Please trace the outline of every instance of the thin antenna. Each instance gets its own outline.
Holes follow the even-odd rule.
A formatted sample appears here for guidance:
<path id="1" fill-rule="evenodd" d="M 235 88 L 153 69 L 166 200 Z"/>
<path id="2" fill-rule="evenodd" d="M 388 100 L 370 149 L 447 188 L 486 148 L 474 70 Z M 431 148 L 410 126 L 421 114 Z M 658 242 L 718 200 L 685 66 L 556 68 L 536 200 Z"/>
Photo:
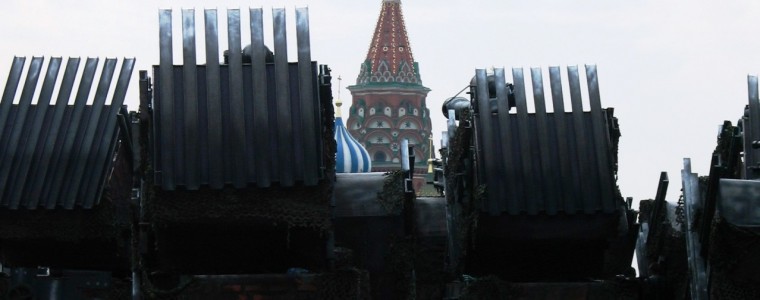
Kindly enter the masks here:
<path id="1" fill-rule="evenodd" d="M 340 74 L 337 79 L 338 79 L 338 96 L 335 102 L 336 106 L 337 106 L 337 110 L 335 114 L 336 117 L 341 118 L 342 116 L 342 110 L 341 105 L 342 107 L 342 101 L 340 96 L 341 84 L 341 80 Z"/>
<path id="2" fill-rule="evenodd" d="M 337 79 L 338 79 L 338 97 L 340 100 L 341 84 L 341 79 L 342 81 L 340 74 Z"/>

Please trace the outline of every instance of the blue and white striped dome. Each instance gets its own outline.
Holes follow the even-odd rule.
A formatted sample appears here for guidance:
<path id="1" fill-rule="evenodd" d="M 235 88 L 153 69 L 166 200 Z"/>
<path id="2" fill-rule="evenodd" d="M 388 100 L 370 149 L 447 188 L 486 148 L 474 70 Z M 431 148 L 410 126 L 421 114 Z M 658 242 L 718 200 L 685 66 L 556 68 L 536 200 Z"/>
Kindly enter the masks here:
<path id="1" fill-rule="evenodd" d="M 335 139 L 337 143 L 336 164 L 336 173 L 352 173 L 371 172 L 371 162 L 369 154 L 365 148 L 348 132 L 343 122 L 342 118 L 339 115 L 335 120 Z"/>

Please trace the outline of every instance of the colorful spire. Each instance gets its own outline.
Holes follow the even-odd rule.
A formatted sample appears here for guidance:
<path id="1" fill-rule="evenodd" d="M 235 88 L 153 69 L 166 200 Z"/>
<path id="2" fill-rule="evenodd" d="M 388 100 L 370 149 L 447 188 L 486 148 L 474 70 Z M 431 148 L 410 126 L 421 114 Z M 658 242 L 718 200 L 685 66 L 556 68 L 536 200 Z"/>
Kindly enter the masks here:
<path id="1" fill-rule="evenodd" d="M 401 6 L 400 0 L 384 0 L 367 56 L 357 79 L 357 85 L 369 83 L 401 83 L 422 84 L 417 70 L 408 38 Z"/>

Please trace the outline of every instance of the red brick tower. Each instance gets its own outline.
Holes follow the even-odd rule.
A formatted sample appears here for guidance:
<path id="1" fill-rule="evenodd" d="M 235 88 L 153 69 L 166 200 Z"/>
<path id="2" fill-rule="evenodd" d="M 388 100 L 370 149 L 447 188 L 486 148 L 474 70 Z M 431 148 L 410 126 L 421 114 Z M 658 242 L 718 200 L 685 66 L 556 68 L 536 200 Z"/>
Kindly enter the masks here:
<path id="1" fill-rule="evenodd" d="M 400 169 L 400 147 L 402 139 L 408 139 L 410 145 L 414 146 L 416 158 L 415 173 L 421 175 L 427 173 L 427 161 L 430 156 L 431 119 L 425 102 L 429 89 L 422 85 L 418 64 L 413 57 L 405 26 L 400 0 L 383 0 L 382 7 L 366 59 L 361 65 L 356 84 L 348 87 L 352 95 L 352 103 L 347 124 L 349 131 L 368 151 L 372 160 L 372 171 L 387 171 Z"/>

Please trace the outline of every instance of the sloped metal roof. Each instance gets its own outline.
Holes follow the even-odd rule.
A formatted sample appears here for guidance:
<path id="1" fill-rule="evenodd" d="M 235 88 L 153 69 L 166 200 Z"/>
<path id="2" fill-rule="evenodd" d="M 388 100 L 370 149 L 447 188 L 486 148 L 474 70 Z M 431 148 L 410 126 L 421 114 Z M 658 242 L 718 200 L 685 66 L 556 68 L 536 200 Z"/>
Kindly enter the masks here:
<path id="1" fill-rule="evenodd" d="M 80 72 L 80 58 L 68 58 L 62 80 L 57 80 L 62 63 L 62 58 L 52 57 L 48 63 L 46 72 L 42 73 L 44 57 L 33 57 L 30 62 L 21 95 L 14 104 L 26 57 L 14 57 L 11 69 L 0 104 L 0 194 L 2 207 L 12 209 L 23 207 L 31 209 L 63 207 L 70 210 L 76 206 L 91 208 L 99 201 L 114 154 L 118 129 L 117 116 L 123 104 L 135 60 L 126 58 L 121 65 L 121 69 L 113 91 L 109 92 L 118 59 L 106 59 L 102 66 L 94 97 L 89 97 L 99 62 L 98 58 L 88 58 Z M 78 73 L 79 85 L 73 105 L 68 104 L 72 94 Z M 51 103 L 56 86 L 56 82 L 60 82 L 55 103 Z M 38 95 L 34 94 L 41 76 L 43 81 Z M 110 92 L 113 96 L 109 104 L 105 101 Z"/>

